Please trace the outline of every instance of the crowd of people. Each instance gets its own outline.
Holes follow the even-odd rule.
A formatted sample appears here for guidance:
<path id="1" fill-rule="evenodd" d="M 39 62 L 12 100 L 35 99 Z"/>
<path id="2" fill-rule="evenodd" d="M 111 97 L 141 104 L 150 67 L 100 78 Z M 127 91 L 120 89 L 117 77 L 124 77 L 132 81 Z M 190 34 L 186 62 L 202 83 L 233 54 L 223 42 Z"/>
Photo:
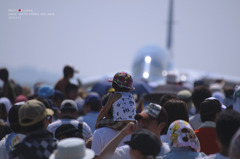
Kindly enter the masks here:
<path id="1" fill-rule="evenodd" d="M 66 65 L 63 70 L 63 78 L 57 81 L 54 87 L 43 83 L 35 83 L 32 93 L 27 87 L 24 87 L 9 79 L 9 71 L 5 68 L 0 68 L 0 78 L 3 82 L 3 86 L 0 90 L 0 159 L 102 159 L 220 159 L 236 159 L 240 158 L 240 86 L 236 86 L 232 88 L 226 88 L 223 80 L 217 80 L 212 83 L 207 84 L 201 81 L 194 82 L 190 88 L 184 87 L 182 83 L 167 78 L 167 84 L 156 87 L 161 90 L 161 96 L 150 100 L 144 98 L 144 94 L 137 99 L 132 92 L 135 88 L 133 86 L 134 80 L 130 74 L 125 72 L 118 72 L 107 82 L 111 82 L 112 86 L 104 95 L 94 92 L 83 91 L 81 82 L 78 80 L 78 85 L 71 83 L 70 80 L 76 71 L 73 67 Z M 178 87 L 174 93 L 169 88 Z"/>

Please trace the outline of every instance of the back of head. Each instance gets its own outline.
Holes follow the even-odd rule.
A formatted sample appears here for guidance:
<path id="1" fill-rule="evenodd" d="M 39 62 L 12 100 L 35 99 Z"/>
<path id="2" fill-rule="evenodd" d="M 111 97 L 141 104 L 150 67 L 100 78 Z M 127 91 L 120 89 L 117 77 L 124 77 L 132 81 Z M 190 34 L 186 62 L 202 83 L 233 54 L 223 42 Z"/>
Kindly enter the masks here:
<path id="1" fill-rule="evenodd" d="M 163 105 L 163 106 L 167 112 L 168 116 L 168 123 L 164 129 L 163 133 L 167 133 L 167 130 L 169 126 L 173 121 L 178 120 L 183 120 L 188 122 L 189 120 L 188 111 L 186 103 L 180 100 L 176 99 L 172 99 L 168 101 Z"/>
<path id="2" fill-rule="evenodd" d="M 193 92 L 192 95 L 192 100 L 197 110 L 198 112 L 199 110 L 199 109 L 201 102 L 207 98 L 211 97 L 212 96 L 211 92 L 209 88 L 204 86 L 199 86 L 195 87 Z"/>
<path id="3" fill-rule="evenodd" d="M 21 127 L 19 123 L 19 117 L 18 112 L 21 106 L 22 105 L 14 105 L 9 111 L 8 117 L 10 124 L 10 126 L 13 131 L 19 133 L 17 132 L 21 131 Z"/>
<path id="4" fill-rule="evenodd" d="M 132 134 L 131 139 L 130 141 L 125 142 L 125 144 L 128 144 L 131 148 L 135 150 L 139 150 L 144 156 L 157 156 L 160 152 L 160 146 L 161 148 L 160 142 L 156 135 L 152 132 L 146 129 L 141 129 L 136 131 Z"/>
<path id="5" fill-rule="evenodd" d="M 68 75 L 70 75 L 74 73 L 74 71 L 73 67 L 72 67 L 68 65 L 66 65 L 63 70 L 64 77 L 68 77 Z"/>
<path id="6" fill-rule="evenodd" d="M 209 121 L 215 121 L 217 113 L 220 113 L 222 108 L 221 107 L 221 103 L 216 99 L 210 99 L 208 98 L 204 100 L 200 105 L 200 114 L 201 120 L 202 122 Z"/>
<path id="7" fill-rule="evenodd" d="M 218 117 L 216 123 L 216 127 L 217 137 L 223 146 L 227 148 L 230 146 L 230 143 L 233 136 L 240 126 L 240 113 L 237 112 L 232 110 L 227 110 L 222 112 L 221 112 Z"/>
<path id="8" fill-rule="evenodd" d="M 3 137 L 6 137 L 4 136 L 8 134 L 11 133 L 11 129 L 10 128 L 4 121 L 0 119 L 0 139 L 1 141 Z"/>
<path id="9" fill-rule="evenodd" d="M 0 103 L 0 119 L 5 120 L 3 121 L 7 121 L 8 112 L 7 111 L 6 107 L 4 103 Z"/>
<path id="10" fill-rule="evenodd" d="M 52 106 L 48 99 L 47 99 L 40 97 L 36 97 L 35 99 L 41 102 L 42 104 L 43 102 L 43 105 L 47 108 L 52 108 Z"/>
<path id="11" fill-rule="evenodd" d="M 171 95 L 165 94 L 167 95 L 163 95 L 160 99 L 160 103 L 159 104 L 163 106 L 167 101 L 173 99 L 177 99 L 177 97 L 173 95 Z"/>
<path id="12" fill-rule="evenodd" d="M 55 133 L 55 137 L 59 140 L 61 140 L 65 138 L 75 137 L 80 138 L 84 139 L 83 138 L 83 137 L 79 129 L 78 129 L 74 126 L 71 124 L 65 124 L 63 125 L 62 125 L 56 129 Z"/>
<path id="13" fill-rule="evenodd" d="M 77 113 L 78 109 L 76 102 L 72 100 L 68 99 L 66 100 L 64 100 L 61 104 L 60 109 L 62 114 L 62 118 L 66 118 L 64 117 L 71 118 L 76 118 Z"/>
<path id="14" fill-rule="evenodd" d="M 78 95 L 78 91 L 79 87 L 77 85 L 69 83 L 66 87 L 65 90 L 66 94 L 66 98 L 69 99 L 75 100 Z"/>
<path id="15" fill-rule="evenodd" d="M 102 102 L 100 96 L 97 94 L 92 94 L 94 93 L 90 94 L 85 98 L 84 104 L 87 106 L 90 106 L 92 111 L 100 111 L 102 104 Z"/>
<path id="16" fill-rule="evenodd" d="M 0 79 L 4 80 L 2 81 L 7 81 L 8 79 L 9 74 L 7 69 L 5 68 L 0 68 Z"/>
<path id="17" fill-rule="evenodd" d="M 56 101 L 60 100 L 61 101 L 65 100 L 64 99 L 64 94 L 59 90 L 54 90 L 53 100 Z"/>

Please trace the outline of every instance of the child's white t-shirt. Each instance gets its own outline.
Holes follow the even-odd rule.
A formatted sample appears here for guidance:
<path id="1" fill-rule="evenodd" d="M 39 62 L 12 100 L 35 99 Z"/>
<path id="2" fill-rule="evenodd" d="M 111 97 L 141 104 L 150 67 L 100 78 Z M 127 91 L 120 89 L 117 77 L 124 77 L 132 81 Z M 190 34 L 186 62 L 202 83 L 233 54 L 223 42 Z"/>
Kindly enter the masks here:
<path id="1" fill-rule="evenodd" d="M 123 96 L 117 100 L 117 101 L 112 104 L 113 110 L 113 120 L 116 121 L 121 121 L 130 120 L 134 121 L 135 120 L 134 117 L 136 114 L 136 108 L 135 102 L 131 93 L 127 92 L 116 92 L 119 93 Z"/>

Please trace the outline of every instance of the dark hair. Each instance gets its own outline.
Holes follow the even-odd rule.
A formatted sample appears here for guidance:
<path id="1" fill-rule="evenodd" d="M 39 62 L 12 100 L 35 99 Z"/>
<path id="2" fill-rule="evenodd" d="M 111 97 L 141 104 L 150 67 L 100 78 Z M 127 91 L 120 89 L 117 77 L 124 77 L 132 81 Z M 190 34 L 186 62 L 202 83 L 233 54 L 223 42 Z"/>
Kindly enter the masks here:
<path id="1" fill-rule="evenodd" d="M 7 117 L 8 115 L 6 107 L 4 103 L 0 103 L 0 111 L 3 116 L 0 116 L 0 119 L 3 119 L 5 122 L 7 119 Z"/>
<path id="2" fill-rule="evenodd" d="M 166 110 L 164 110 L 166 109 L 162 107 L 162 108 L 158 116 L 157 121 L 158 119 L 157 123 L 158 125 L 163 122 L 167 123 L 168 119 L 168 115 Z"/>
<path id="3" fill-rule="evenodd" d="M 214 121 L 217 113 L 221 112 L 221 104 L 218 100 L 214 99 L 206 99 L 208 100 L 204 100 L 200 105 L 200 114 L 201 120 L 202 122 L 209 121 Z"/>
<path id="4" fill-rule="evenodd" d="M 67 138 L 74 137 L 82 138 L 83 140 L 83 137 L 81 131 L 71 124 L 64 124 L 62 125 L 56 129 L 55 134 L 55 136 L 58 140 L 63 139 L 61 137 Z"/>
<path id="5" fill-rule="evenodd" d="M 67 95 L 68 94 L 69 94 L 70 91 L 74 90 L 78 90 L 79 87 L 77 85 L 69 83 L 66 87 L 65 90 Z"/>
<path id="6" fill-rule="evenodd" d="M 52 109 L 52 103 L 48 100 L 44 98 L 40 97 L 38 97 L 34 98 L 44 104 L 45 107 L 48 108 Z"/>
<path id="7" fill-rule="evenodd" d="M 127 88 L 122 87 L 124 88 L 122 88 L 118 86 L 115 82 L 112 82 L 112 88 L 114 88 L 116 92 L 130 92 L 131 89 Z"/>
<path id="8" fill-rule="evenodd" d="M 2 81 L 7 81 L 9 76 L 8 70 L 5 68 L 1 68 L 0 71 L 0 79 L 4 80 Z"/>
<path id="9" fill-rule="evenodd" d="M 3 140 L 1 139 L 7 135 L 7 134 L 11 133 L 11 130 L 9 126 L 2 120 L 0 120 L 0 140 Z"/>
<path id="10" fill-rule="evenodd" d="M 37 130 L 44 129 L 45 128 L 44 125 L 44 120 L 46 120 L 45 117 L 44 119 L 33 125 L 29 126 L 22 126 L 22 128 L 23 132 L 27 133 L 27 134 Z"/>
<path id="11" fill-rule="evenodd" d="M 91 108 L 91 110 L 96 111 L 100 111 L 101 107 L 102 106 L 96 103 L 92 103 L 90 104 L 89 104 Z"/>
<path id="12" fill-rule="evenodd" d="M 58 100 L 62 100 L 60 101 L 64 100 L 64 93 L 63 95 L 62 91 L 58 90 L 54 90 L 53 100 L 57 101 Z"/>
<path id="13" fill-rule="evenodd" d="M 168 129 L 168 128 L 173 121 L 178 120 L 184 120 L 188 122 L 189 120 L 189 118 L 187 106 L 185 102 L 181 100 L 177 99 L 171 99 L 167 101 L 163 106 L 163 108 L 165 108 L 168 115 L 168 121 L 165 127 L 162 132 L 164 134 L 166 134 Z"/>
<path id="14" fill-rule="evenodd" d="M 77 110 L 73 108 L 65 108 L 61 109 L 61 112 L 64 113 L 72 113 L 77 112 Z"/>
<path id="15" fill-rule="evenodd" d="M 64 78 L 66 78 L 69 74 L 73 74 L 74 73 L 74 69 L 70 66 L 66 65 L 63 70 Z"/>
<path id="16" fill-rule="evenodd" d="M 222 112 L 221 112 L 218 117 L 216 123 L 216 130 L 217 136 L 220 142 L 227 148 L 230 146 L 230 143 L 233 136 L 240 126 L 240 113 L 237 112 L 233 110 L 227 110 Z"/>
<path id="17" fill-rule="evenodd" d="M 18 113 L 19 109 L 21 106 L 16 106 L 16 105 L 12 107 L 11 107 L 10 111 L 9 109 L 8 117 L 10 124 L 10 126 L 13 131 L 19 133 L 17 132 L 21 131 L 21 127 L 19 123 L 19 117 Z"/>
<path id="18" fill-rule="evenodd" d="M 196 108 L 197 114 L 199 111 L 201 102 L 207 98 L 211 97 L 212 94 L 209 88 L 204 86 L 199 86 L 195 87 L 193 92 L 192 95 L 192 100 Z"/>
<path id="19" fill-rule="evenodd" d="M 160 99 L 160 103 L 159 103 L 162 107 L 168 100 L 173 99 L 177 99 L 177 97 L 173 95 L 167 94 L 163 95 Z"/>

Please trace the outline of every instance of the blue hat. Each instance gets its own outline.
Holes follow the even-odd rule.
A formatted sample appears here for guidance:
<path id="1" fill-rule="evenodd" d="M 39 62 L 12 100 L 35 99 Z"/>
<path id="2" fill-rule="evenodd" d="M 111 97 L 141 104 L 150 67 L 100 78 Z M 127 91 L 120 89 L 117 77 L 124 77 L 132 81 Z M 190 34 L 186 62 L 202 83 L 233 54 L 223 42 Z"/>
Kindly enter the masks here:
<path id="1" fill-rule="evenodd" d="M 85 99 L 84 103 L 86 104 L 84 105 L 97 105 L 102 106 L 102 102 L 100 96 L 97 94 L 89 94 Z"/>
<path id="2" fill-rule="evenodd" d="M 38 90 L 38 96 L 44 98 L 48 98 L 54 94 L 54 90 L 52 86 L 48 85 L 42 85 Z"/>

